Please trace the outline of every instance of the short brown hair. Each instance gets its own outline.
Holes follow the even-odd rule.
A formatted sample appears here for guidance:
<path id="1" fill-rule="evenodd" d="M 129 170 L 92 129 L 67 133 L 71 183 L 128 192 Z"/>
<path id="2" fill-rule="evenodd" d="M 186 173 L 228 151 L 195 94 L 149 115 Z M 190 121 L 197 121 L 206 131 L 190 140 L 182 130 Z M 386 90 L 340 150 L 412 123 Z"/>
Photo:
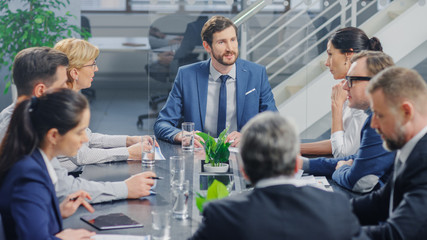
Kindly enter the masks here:
<path id="1" fill-rule="evenodd" d="M 373 78 L 368 86 L 367 90 L 371 94 L 378 90 L 382 90 L 385 97 L 390 106 L 399 106 L 401 101 L 405 99 L 410 100 L 414 104 L 416 108 L 419 112 L 423 113 L 427 112 L 426 108 L 427 100 L 427 85 L 426 83 L 419 73 L 414 70 L 401 67 L 391 67 L 382 71 Z"/>
<path id="2" fill-rule="evenodd" d="M 236 35 L 237 37 L 237 28 L 231 20 L 225 17 L 221 16 L 214 16 L 208 20 L 204 25 L 202 29 L 201 34 L 202 41 L 206 41 L 209 45 L 210 46 L 212 46 L 213 37 L 213 33 L 220 32 L 231 26 L 235 29 Z"/>
<path id="3" fill-rule="evenodd" d="M 41 82 L 49 88 L 56 80 L 57 82 L 56 74 L 58 66 L 62 66 L 67 67 L 69 63 L 67 56 L 61 52 L 48 47 L 32 47 L 20 51 L 16 56 L 14 60 L 12 73 L 14 82 L 17 88 L 18 96 L 31 96 L 35 85 Z"/>
<path id="4" fill-rule="evenodd" d="M 395 65 L 393 59 L 388 55 L 382 52 L 378 51 L 372 51 L 364 50 L 356 54 L 355 53 L 351 59 L 351 63 L 353 63 L 362 58 L 366 58 L 367 67 L 372 77 L 378 73 L 388 67 L 394 66 Z"/>

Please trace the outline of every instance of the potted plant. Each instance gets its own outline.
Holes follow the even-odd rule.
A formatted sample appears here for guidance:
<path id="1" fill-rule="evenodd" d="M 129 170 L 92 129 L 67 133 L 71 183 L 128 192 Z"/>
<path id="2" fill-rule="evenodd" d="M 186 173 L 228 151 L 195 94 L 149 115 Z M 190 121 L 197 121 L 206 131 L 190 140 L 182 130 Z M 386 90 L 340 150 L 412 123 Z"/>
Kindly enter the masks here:
<path id="1" fill-rule="evenodd" d="M 196 133 L 205 141 L 201 143 L 203 144 L 205 151 L 205 163 L 203 167 L 206 172 L 215 172 L 220 173 L 227 172 L 229 167 L 227 163 L 229 159 L 230 152 L 229 147 L 232 143 L 226 142 L 228 127 L 222 131 L 216 142 L 213 137 L 208 134 L 202 132 Z"/>
<path id="2" fill-rule="evenodd" d="M 4 81 L 6 81 L 4 92 L 6 94 L 11 84 L 11 72 L 13 60 L 18 52 L 28 47 L 43 46 L 53 47 L 56 42 L 64 38 L 71 37 L 75 34 L 86 39 L 91 36 L 88 32 L 75 25 L 69 24 L 69 19 L 74 16 L 68 11 L 65 12 L 65 16 L 59 16 L 53 11 L 59 11 L 71 4 L 69 0 L 21 0 L 22 7 L 12 11 L 9 6 L 10 0 L 0 0 L 0 67 L 8 67 L 9 73 L 5 76 Z"/>

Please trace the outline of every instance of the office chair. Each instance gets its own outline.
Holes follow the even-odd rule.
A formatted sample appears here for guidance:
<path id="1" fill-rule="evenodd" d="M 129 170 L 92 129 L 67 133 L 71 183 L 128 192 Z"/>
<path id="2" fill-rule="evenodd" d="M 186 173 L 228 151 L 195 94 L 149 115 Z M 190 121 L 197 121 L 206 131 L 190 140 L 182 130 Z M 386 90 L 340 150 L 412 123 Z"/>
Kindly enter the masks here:
<path id="1" fill-rule="evenodd" d="M 84 96 L 85 95 L 89 102 L 92 102 L 96 97 L 96 93 L 94 89 L 82 89 L 81 92 Z M 91 33 L 91 27 L 89 19 L 85 16 L 81 15 L 81 29 L 86 31 L 90 33 Z"/>
<path id="2" fill-rule="evenodd" d="M 187 26 L 187 24 L 195 20 L 187 15 L 179 14 L 172 14 L 160 18 L 154 21 L 150 27 L 149 34 L 149 41 L 152 51 L 150 54 L 155 54 L 159 56 L 175 50 L 177 49 L 180 43 L 179 39 L 181 39 Z M 157 61 L 150 63 L 144 66 L 150 81 L 152 79 L 160 82 L 169 83 L 170 85 L 166 94 L 154 95 L 150 96 L 149 107 L 154 111 L 153 113 L 143 114 L 138 116 L 137 127 L 141 129 L 143 126 L 143 119 L 154 118 L 158 117 L 158 105 L 167 100 L 170 91 L 176 74 L 178 64 L 178 60 L 174 59 L 164 62 L 160 61 Z"/>

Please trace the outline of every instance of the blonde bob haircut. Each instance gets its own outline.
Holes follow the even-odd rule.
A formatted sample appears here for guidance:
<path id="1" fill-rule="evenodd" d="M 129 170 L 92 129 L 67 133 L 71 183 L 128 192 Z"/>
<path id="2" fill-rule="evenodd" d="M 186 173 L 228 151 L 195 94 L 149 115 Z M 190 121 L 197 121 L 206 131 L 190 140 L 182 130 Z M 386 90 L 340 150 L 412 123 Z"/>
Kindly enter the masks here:
<path id="1" fill-rule="evenodd" d="M 78 70 L 82 68 L 86 64 L 90 61 L 94 60 L 98 57 L 99 53 L 99 49 L 95 46 L 85 40 L 73 38 L 67 38 L 69 39 L 64 39 L 58 42 L 54 47 L 54 49 L 58 50 L 66 54 L 69 60 L 69 66 L 67 70 L 68 81 L 67 82 L 68 87 L 73 88 L 75 81 L 70 74 L 73 69 L 77 69 Z"/>

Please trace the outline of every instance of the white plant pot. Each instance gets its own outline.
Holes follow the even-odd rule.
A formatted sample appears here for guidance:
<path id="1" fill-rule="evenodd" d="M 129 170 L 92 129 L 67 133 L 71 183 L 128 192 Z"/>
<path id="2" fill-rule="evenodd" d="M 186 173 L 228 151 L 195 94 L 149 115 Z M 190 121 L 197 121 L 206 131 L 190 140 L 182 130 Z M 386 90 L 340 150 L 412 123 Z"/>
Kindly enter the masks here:
<path id="1" fill-rule="evenodd" d="M 225 163 L 220 163 L 219 166 L 212 166 L 209 162 L 208 164 L 204 164 L 204 170 L 205 172 L 216 173 L 223 173 L 227 172 L 229 168 L 229 164 Z"/>

